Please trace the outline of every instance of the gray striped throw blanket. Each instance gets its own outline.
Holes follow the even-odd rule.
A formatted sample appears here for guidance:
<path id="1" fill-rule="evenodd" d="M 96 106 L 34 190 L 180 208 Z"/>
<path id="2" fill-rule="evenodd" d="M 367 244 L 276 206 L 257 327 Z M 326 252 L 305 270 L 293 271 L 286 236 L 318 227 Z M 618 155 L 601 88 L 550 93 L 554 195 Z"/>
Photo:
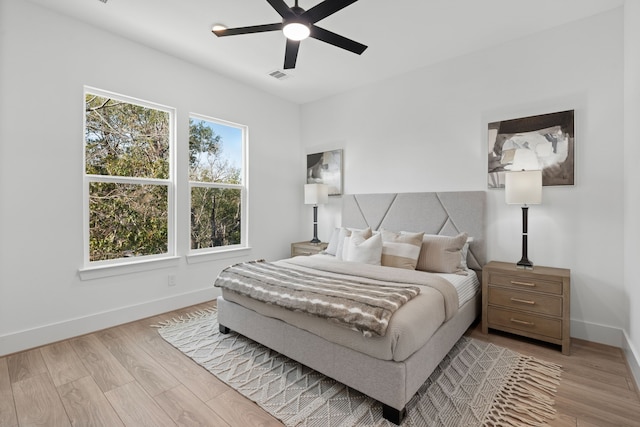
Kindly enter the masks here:
<path id="1" fill-rule="evenodd" d="M 361 282 L 355 279 L 339 278 L 317 275 L 263 261 L 251 261 L 230 266 L 223 270 L 216 279 L 215 286 L 241 294 L 269 304 L 273 304 L 290 310 L 299 311 L 327 319 L 360 331 L 367 336 L 375 335 L 384 336 L 391 316 L 405 303 L 420 293 L 420 289 L 416 286 L 382 285 Z"/>

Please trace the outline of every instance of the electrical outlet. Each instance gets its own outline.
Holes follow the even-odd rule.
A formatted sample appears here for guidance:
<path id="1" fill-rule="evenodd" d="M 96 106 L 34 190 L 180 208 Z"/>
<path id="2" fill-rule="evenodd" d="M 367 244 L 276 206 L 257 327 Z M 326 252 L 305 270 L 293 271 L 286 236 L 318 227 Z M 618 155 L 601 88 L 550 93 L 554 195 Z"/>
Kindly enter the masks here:
<path id="1" fill-rule="evenodd" d="M 176 286 L 177 282 L 176 281 L 176 276 L 174 275 L 169 275 L 168 278 L 168 285 L 169 287 Z"/>

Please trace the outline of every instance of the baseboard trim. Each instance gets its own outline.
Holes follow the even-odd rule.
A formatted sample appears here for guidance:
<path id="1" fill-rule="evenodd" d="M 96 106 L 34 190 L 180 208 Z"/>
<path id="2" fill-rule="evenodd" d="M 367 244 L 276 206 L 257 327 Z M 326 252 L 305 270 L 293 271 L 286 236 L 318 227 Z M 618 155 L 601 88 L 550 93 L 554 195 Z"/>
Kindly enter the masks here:
<path id="1" fill-rule="evenodd" d="M 640 386 L 640 353 L 637 352 L 627 334 L 626 331 L 624 332 L 625 344 L 623 347 L 629 367 L 634 378 L 636 383 L 636 390 L 639 390 L 638 386 Z"/>
<path id="2" fill-rule="evenodd" d="M 22 351 L 90 333 L 115 326 L 196 304 L 212 300 L 218 296 L 214 288 L 210 287 L 199 290 L 133 305 L 64 321 L 0 336 L 0 357 Z"/>
<path id="3" fill-rule="evenodd" d="M 625 330 L 608 326 L 586 322 L 571 320 L 571 337 L 576 338 L 620 348 L 624 351 L 629 367 L 637 385 L 640 385 L 640 354 L 634 347 Z"/>
<path id="4" fill-rule="evenodd" d="M 592 323 L 574 320 L 571 320 L 571 337 L 616 347 L 623 348 L 626 341 L 625 339 L 623 330 L 618 328 Z"/>

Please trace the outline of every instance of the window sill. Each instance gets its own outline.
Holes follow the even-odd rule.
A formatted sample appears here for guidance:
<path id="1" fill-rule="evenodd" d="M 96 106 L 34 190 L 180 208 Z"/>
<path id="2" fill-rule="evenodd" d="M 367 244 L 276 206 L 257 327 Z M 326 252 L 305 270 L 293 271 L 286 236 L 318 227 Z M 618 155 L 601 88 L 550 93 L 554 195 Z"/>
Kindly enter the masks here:
<path id="1" fill-rule="evenodd" d="M 250 252 L 252 248 L 250 247 L 240 247 L 236 248 L 213 251 L 194 252 L 187 255 L 186 258 L 188 263 L 191 264 L 214 261 L 224 259 L 235 258 L 246 254 Z"/>
<path id="2" fill-rule="evenodd" d="M 79 269 L 79 275 L 81 280 L 90 280 L 127 274 L 147 271 L 151 270 L 178 266 L 181 257 L 177 256 L 171 256 L 158 259 L 139 260 L 131 262 L 105 265 L 87 267 Z"/>

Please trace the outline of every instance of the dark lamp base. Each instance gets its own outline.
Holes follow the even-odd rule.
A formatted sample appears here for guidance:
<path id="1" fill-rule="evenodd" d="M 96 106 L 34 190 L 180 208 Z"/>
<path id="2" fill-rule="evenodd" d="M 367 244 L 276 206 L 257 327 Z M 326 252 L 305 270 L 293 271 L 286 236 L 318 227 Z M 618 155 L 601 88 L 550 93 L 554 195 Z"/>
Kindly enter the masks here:
<path id="1" fill-rule="evenodd" d="M 311 241 L 310 239 L 310 243 L 314 244 L 318 244 L 321 243 L 321 240 L 316 237 L 314 237 Z"/>
<path id="2" fill-rule="evenodd" d="M 521 269 L 532 270 L 533 268 L 533 263 L 527 259 L 521 259 L 521 260 L 517 262 L 516 267 Z"/>

